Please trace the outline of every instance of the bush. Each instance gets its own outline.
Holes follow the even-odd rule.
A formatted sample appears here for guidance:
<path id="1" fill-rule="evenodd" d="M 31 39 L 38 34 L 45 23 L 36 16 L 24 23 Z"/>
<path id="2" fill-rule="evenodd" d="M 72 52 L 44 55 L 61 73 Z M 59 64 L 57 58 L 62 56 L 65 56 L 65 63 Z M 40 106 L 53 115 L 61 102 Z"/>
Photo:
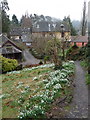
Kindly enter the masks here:
<path id="1" fill-rule="evenodd" d="M 18 65 L 18 64 L 17 60 L 13 59 L 6 58 L 2 56 L 0 56 L 0 60 L 2 64 L 1 71 L 2 69 L 2 73 L 5 73 L 10 71 L 15 70 Z"/>
<path id="2" fill-rule="evenodd" d="M 46 65 L 46 61 L 50 60 L 49 56 L 45 56 L 44 58 L 44 62 Z"/>
<path id="3" fill-rule="evenodd" d="M 32 49 L 29 50 L 34 57 L 38 59 L 43 59 L 45 55 L 42 53 L 37 52 L 36 50 L 32 48 Z"/>
<path id="4" fill-rule="evenodd" d="M 41 61 L 40 60 L 39 65 L 42 65 L 44 63 Z"/>
<path id="5" fill-rule="evenodd" d="M 74 45 L 68 49 L 66 53 L 66 58 L 69 60 L 75 60 L 79 59 L 80 55 L 79 54 L 80 48 L 76 45 Z"/>

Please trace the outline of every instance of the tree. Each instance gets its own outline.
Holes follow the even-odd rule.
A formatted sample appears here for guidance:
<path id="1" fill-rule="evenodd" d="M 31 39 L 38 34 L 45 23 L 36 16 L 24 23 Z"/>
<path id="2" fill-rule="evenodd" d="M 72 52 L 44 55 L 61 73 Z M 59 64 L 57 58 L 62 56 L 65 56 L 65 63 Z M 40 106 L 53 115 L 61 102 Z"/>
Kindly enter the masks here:
<path id="1" fill-rule="evenodd" d="M 32 22 L 29 16 L 28 15 L 28 14 L 24 16 L 22 16 L 20 23 L 21 23 L 21 27 L 24 28 L 31 28 L 32 26 Z"/>
<path id="2" fill-rule="evenodd" d="M 86 27 L 87 23 L 86 16 L 86 2 L 84 2 L 83 13 L 82 24 L 82 28 L 81 32 L 82 36 L 85 36 L 86 32 Z"/>
<path id="3" fill-rule="evenodd" d="M 33 49 L 36 51 L 37 55 L 35 55 L 39 58 L 44 58 L 46 45 L 47 41 L 51 38 L 47 37 L 41 36 L 36 35 L 38 36 L 33 36 L 32 34 L 32 42 L 33 40 L 32 45 Z"/>
<path id="4" fill-rule="evenodd" d="M 65 22 L 69 25 L 71 30 L 71 34 L 72 36 L 76 36 L 77 34 L 76 30 L 75 29 L 72 24 L 71 20 L 69 16 L 67 17 L 65 16 L 63 20 L 63 22 Z"/>
<path id="5" fill-rule="evenodd" d="M 18 25 L 18 23 L 19 23 L 17 18 L 15 14 L 13 14 L 12 19 L 12 24 L 14 25 Z"/>
<path id="6" fill-rule="evenodd" d="M 50 57 L 51 55 L 51 58 L 53 61 L 55 65 L 55 69 L 56 69 L 60 68 L 58 69 L 62 68 L 62 61 L 59 55 L 59 54 L 61 50 L 61 41 L 59 40 L 55 37 L 51 39 L 47 42 L 46 48 L 46 52 Z"/>
<path id="7" fill-rule="evenodd" d="M 3 0 L 1 3 L 1 8 L 2 22 L 2 33 L 7 33 L 8 35 L 9 31 L 9 27 L 10 23 L 9 17 L 6 12 L 8 9 L 9 11 L 8 2 L 5 0 Z"/>

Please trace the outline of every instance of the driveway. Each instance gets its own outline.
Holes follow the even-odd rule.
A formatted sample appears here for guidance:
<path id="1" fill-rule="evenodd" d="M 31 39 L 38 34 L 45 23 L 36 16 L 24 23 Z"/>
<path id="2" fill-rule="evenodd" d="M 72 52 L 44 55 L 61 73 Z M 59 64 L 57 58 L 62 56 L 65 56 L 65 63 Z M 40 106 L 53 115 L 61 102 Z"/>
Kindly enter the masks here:
<path id="1" fill-rule="evenodd" d="M 21 64 L 26 65 L 37 64 L 41 61 L 37 59 L 28 51 L 30 50 L 27 49 L 23 51 L 23 55 L 25 60 L 26 61 Z"/>

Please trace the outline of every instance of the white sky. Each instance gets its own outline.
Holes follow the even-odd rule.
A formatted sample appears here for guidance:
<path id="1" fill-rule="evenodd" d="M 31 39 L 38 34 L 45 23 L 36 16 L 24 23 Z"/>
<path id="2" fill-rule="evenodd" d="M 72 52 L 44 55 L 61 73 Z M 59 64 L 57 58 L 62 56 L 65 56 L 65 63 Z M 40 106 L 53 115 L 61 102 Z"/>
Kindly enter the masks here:
<path id="1" fill-rule="evenodd" d="M 10 10 L 9 10 L 8 14 L 10 15 L 10 19 L 14 13 L 16 15 L 19 20 L 23 14 L 24 15 L 27 10 L 29 14 L 35 14 L 33 13 L 40 15 L 42 14 L 46 16 L 49 16 L 62 19 L 63 19 L 65 15 L 66 16 L 70 15 L 70 17 L 73 21 L 73 19 L 77 20 L 81 20 L 82 14 L 83 5 L 84 1 L 88 1 L 86 2 L 90 1 L 90 0 L 7 0 L 9 5 Z"/>

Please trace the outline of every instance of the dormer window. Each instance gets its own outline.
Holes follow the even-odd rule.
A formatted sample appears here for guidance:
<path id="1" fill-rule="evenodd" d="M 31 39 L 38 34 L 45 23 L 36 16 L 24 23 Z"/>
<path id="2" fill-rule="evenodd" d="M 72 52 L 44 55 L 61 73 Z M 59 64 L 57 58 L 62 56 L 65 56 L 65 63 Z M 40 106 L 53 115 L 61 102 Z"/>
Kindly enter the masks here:
<path id="1" fill-rule="evenodd" d="M 39 28 L 39 25 L 37 23 L 37 28 Z"/>

